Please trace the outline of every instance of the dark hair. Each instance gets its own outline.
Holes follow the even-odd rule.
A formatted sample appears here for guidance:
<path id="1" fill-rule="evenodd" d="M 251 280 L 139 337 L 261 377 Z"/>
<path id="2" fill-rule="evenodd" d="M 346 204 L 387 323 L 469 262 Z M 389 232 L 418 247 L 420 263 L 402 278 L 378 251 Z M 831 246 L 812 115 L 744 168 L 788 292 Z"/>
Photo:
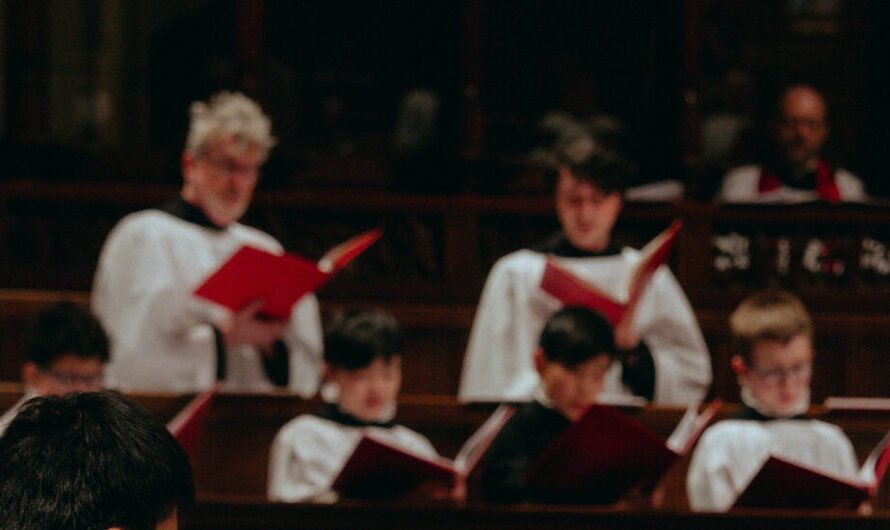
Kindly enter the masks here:
<path id="1" fill-rule="evenodd" d="M 114 393 L 74 393 L 63 396 L 48 396 L 35 398 L 25 403 L 0 439 L 0 530 L 34 530 L 50 528 L 88 530 L 103 530 L 120 525 L 131 530 L 154 529 L 158 523 L 169 517 L 175 507 L 191 503 L 194 498 L 194 485 L 190 465 L 183 450 L 161 422 L 143 408 Z"/>
<path id="2" fill-rule="evenodd" d="M 26 351 L 26 359 L 44 368 L 63 355 L 69 354 L 84 358 L 95 358 L 106 364 L 109 359 L 109 340 L 100 323 L 91 312 L 70 301 L 62 301 L 46 307 L 38 314 L 35 322 L 31 329 Z"/>
<path id="3" fill-rule="evenodd" d="M 324 359 L 331 366 L 351 370 L 356 370 L 366 367 L 376 358 L 389 359 L 400 354 L 402 335 L 400 324 L 392 315 L 380 310 L 353 310 L 335 318 L 326 331 L 324 342 Z"/>
<path id="4" fill-rule="evenodd" d="M 571 368 L 588 360 L 604 355 L 614 358 L 617 354 L 611 325 L 600 313 L 584 307 L 573 306 L 563 308 L 553 314 L 544 326 L 539 342 L 545 357 L 550 361 L 559 363 Z"/>
<path id="5" fill-rule="evenodd" d="M 558 172 L 560 167 L 567 168 L 574 178 L 591 183 L 604 194 L 623 193 L 635 175 L 635 166 L 619 155 L 601 148 L 597 148 L 582 156 L 561 151 L 557 153 L 557 166 L 550 171 L 551 189 L 555 189 L 558 181 Z"/>

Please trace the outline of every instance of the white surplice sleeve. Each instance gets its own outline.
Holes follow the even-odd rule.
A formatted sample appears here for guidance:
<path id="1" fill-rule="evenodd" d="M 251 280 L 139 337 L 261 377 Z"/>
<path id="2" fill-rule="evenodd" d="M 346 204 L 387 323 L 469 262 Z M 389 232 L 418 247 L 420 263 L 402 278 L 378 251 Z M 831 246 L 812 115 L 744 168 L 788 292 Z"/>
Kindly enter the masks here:
<path id="1" fill-rule="evenodd" d="M 634 324 L 638 334 L 650 349 L 655 367 L 655 385 L 654 402 L 666 405 L 685 405 L 704 399 L 712 380 L 711 361 L 706 344 L 693 311 L 681 287 L 668 267 L 662 266 L 658 270 L 644 293 L 636 314 Z"/>
<path id="2" fill-rule="evenodd" d="M 519 251 L 500 259 L 491 270 L 482 293 L 472 327 L 464 361 L 458 397 L 462 401 L 517 401 L 529 399 L 538 379 L 533 363 L 533 355 L 546 318 L 560 307 L 560 303 L 540 292 L 539 286 L 545 263 L 542 255 L 527 251 Z"/>
<path id="3" fill-rule="evenodd" d="M 192 294 L 195 288 L 243 245 L 251 245 L 273 252 L 283 251 L 277 241 L 262 232 L 236 224 L 222 230 L 216 230 L 189 223 L 159 211 L 150 210 L 129 215 L 110 233 L 100 256 L 92 291 L 92 308 L 111 337 L 112 354 L 108 369 L 108 385 L 126 391 L 152 390 L 185 392 L 206 389 L 215 382 L 217 367 L 217 345 L 214 330 L 223 327 L 232 315 L 228 310 L 199 299 Z M 310 293 L 296 305 L 283 339 L 289 350 L 290 388 L 307 397 L 314 394 L 319 383 L 321 370 L 321 327 L 317 300 Z M 227 385 L 243 390 L 264 390 L 272 386 L 263 370 L 260 352 L 248 345 L 226 351 Z"/>
<path id="4" fill-rule="evenodd" d="M 126 218 L 109 236 L 100 256 L 92 293 L 92 308 L 109 333 L 112 346 L 112 356 L 108 366 L 109 384 L 125 390 L 153 389 L 164 390 L 196 389 L 209 387 L 214 379 L 216 363 L 214 338 L 211 323 L 223 317 L 222 313 L 214 311 L 191 296 L 189 271 L 205 262 L 209 271 L 217 259 L 213 256 L 194 255 L 190 262 L 187 250 L 175 239 L 167 238 L 163 222 L 148 216 Z"/>

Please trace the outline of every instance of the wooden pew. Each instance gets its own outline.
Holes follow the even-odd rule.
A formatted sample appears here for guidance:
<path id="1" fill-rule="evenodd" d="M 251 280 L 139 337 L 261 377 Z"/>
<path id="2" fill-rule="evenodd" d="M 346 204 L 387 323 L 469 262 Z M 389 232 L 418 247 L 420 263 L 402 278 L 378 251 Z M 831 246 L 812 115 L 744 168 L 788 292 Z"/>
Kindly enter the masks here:
<path id="1" fill-rule="evenodd" d="M 464 352 L 475 311 L 475 304 L 461 304 L 389 302 L 385 303 L 329 301 L 322 300 L 323 317 L 349 307 L 379 307 L 390 312 L 402 323 L 405 333 L 403 366 L 405 375 L 403 385 L 404 393 L 455 396 L 457 392 Z M 890 373 L 890 358 L 886 346 L 890 341 L 890 315 L 839 313 L 817 313 L 813 315 L 817 356 L 813 382 L 813 398 L 816 403 L 835 395 L 847 395 L 879 397 L 888 395 L 885 373 Z M 19 381 L 28 329 L 35 315 L 43 307 L 59 300 L 72 300 L 86 307 L 89 303 L 88 293 L 81 291 L 65 291 L 0 289 L 0 381 Z M 738 385 L 729 365 L 731 353 L 728 335 L 728 318 L 731 309 L 700 309 L 696 313 L 711 353 L 714 379 L 710 395 L 729 401 L 738 401 Z"/>
<path id="2" fill-rule="evenodd" d="M 255 499 L 264 499 L 270 446 L 276 433 L 290 419 L 316 409 L 321 403 L 316 400 L 304 400 L 292 394 L 241 394 L 224 392 L 218 396 L 206 427 L 192 458 L 198 492 L 201 497 L 223 495 Z M 459 404 L 453 398 L 425 395 L 403 395 L 400 400 L 397 421 L 428 436 L 443 456 L 453 457 L 463 443 L 494 410 L 495 404 Z M 811 414 L 841 426 L 851 439 L 861 462 L 890 427 L 890 412 L 862 410 L 828 411 L 821 407 L 812 407 Z M 662 482 L 665 495 L 664 507 L 682 511 L 688 508 L 685 490 L 685 479 L 689 461 L 688 455 L 668 471 Z M 646 407 L 625 410 L 666 439 L 684 412 L 679 408 Z M 139 394 L 130 396 L 166 422 L 190 400 L 190 395 L 162 395 Z M 17 384 L 0 384 L 0 407 L 6 408 L 18 400 L 21 390 Z M 885 483 L 879 493 L 876 506 L 890 508 L 890 487 Z M 736 405 L 724 405 L 718 417 L 731 415 Z"/>
<path id="3" fill-rule="evenodd" d="M 725 514 L 701 514 L 684 511 L 619 509 L 608 507 L 551 506 L 538 505 L 498 506 L 473 504 L 461 506 L 445 503 L 414 504 L 410 503 L 377 504 L 346 502 L 331 505 L 267 503 L 239 498 L 216 497 L 202 500 L 183 514 L 183 529 L 188 530 L 285 530 L 308 528 L 317 530 L 359 528 L 367 529 L 422 528 L 427 530 L 465 528 L 500 530 L 535 529 L 539 528 L 623 530 L 650 528 L 668 529 L 751 530 L 825 530 L 843 528 L 847 530 L 883 529 L 890 525 L 890 513 L 880 512 L 866 517 L 849 512 L 827 511 L 749 510 Z"/>

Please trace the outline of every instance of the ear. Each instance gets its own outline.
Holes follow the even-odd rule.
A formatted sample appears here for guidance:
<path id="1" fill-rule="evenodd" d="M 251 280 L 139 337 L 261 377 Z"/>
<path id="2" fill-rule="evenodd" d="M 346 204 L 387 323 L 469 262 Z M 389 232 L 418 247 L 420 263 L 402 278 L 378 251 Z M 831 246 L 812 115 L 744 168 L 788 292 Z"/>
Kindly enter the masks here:
<path id="1" fill-rule="evenodd" d="M 733 370 L 737 377 L 741 377 L 747 374 L 747 367 L 742 357 L 738 355 L 734 355 L 731 359 L 730 363 Z"/>
<path id="2" fill-rule="evenodd" d="M 533 360 L 535 369 L 539 375 L 542 375 L 545 367 L 548 362 L 547 358 L 545 356 L 542 348 L 538 347 L 535 351 L 533 355 Z"/>
<path id="3" fill-rule="evenodd" d="M 184 178 L 187 182 L 190 178 L 191 171 L 195 165 L 197 160 L 193 154 L 187 150 L 183 150 L 181 157 L 181 171 Z"/>
<path id="4" fill-rule="evenodd" d="M 558 180 L 567 179 L 573 179 L 574 177 L 571 171 L 567 165 L 560 164 L 557 169 L 557 176 Z"/>
<path id="5" fill-rule="evenodd" d="M 22 367 L 22 379 L 26 386 L 31 388 L 35 388 L 38 386 L 40 378 L 40 369 L 33 361 L 26 361 Z"/>

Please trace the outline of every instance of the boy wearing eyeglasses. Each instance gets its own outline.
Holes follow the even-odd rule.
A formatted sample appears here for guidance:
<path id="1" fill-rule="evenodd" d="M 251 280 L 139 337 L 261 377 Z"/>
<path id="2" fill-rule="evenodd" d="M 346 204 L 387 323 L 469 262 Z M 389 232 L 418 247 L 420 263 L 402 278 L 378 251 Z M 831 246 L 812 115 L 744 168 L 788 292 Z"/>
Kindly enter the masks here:
<path id="1" fill-rule="evenodd" d="M 35 396 L 60 395 L 72 392 L 98 391 L 103 389 L 104 368 L 109 359 L 109 340 L 102 326 L 90 311 L 70 301 L 63 301 L 48 306 L 38 314 L 30 335 L 26 349 L 26 360 L 22 367 L 22 375 L 25 391 L 21 400 L 0 417 L 0 433 L 2 433 L 25 401 Z"/>
<path id="2" fill-rule="evenodd" d="M 804 306 L 796 297 L 787 292 L 771 290 L 757 293 L 744 300 L 729 318 L 735 354 L 730 361 L 741 388 L 741 405 L 733 417 L 708 429 L 701 438 L 692 458 L 687 478 L 687 491 L 691 509 L 699 511 L 725 511 L 732 507 L 739 495 L 771 454 L 834 474 L 854 477 L 857 471 L 857 461 L 851 442 L 838 427 L 805 416 L 810 404 L 810 387 L 813 364 L 812 323 Z"/>

